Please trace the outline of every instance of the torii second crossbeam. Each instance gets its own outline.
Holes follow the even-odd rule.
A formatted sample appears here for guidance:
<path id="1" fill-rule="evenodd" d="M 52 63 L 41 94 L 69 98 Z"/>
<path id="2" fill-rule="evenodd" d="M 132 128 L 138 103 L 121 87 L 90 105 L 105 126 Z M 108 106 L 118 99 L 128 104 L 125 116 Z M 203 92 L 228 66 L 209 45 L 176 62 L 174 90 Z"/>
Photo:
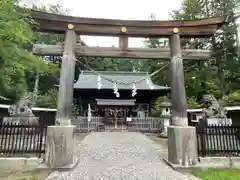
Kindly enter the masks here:
<path id="1" fill-rule="evenodd" d="M 124 48 L 104 47 L 91 47 L 79 45 L 77 45 L 75 49 L 76 54 L 83 56 L 104 57 L 126 58 L 145 59 L 171 59 L 170 50 L 171 49 L 165 48 L 130 48 L 122 49 Z M 64 45 L 62 44 L 54 45 L 34 44 L 33 47 L 33 53 L 39 55 L 62 55 L 62 54 L 64 50 Z M 209 60 L 211 57 L 211 51 L 207 50 L 187 49 L 183 49 L 182 51 L 182 55 L 183 59 L 190 60 Z"/>

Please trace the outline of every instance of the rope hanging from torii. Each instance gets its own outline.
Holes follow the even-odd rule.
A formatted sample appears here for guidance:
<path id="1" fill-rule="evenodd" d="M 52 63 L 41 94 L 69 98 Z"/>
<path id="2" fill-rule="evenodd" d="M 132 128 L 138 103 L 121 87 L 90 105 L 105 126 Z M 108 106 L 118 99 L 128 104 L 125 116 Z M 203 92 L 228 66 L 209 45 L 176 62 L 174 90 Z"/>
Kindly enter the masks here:
<path id="1" fill-rule="evenodd" d="M 165 68 L 172 63 L 171 62 L 171 61 L 158 69 L 158 70 L 137 80 L 129 82 L 117 81 L 105 76 L 98 72 L 94 70 L 88 66 L 77 59 L 75 57 L 75 60 L 81 64 L 86 68 L 98 76 L 97 83 L 98 90 L 99 89 L 101 89 L 102 85 L 102 79 L 104 79 L 112 83 L 113 83 L 113 89 L 114 93 L 118 99 L 120 96 L 120 92 L 119 94 L 117 85 L 132 85 L 132 97 L 134 97 L 137 93 L 137 88 L 136 84 L 138 84 L 145 80 L 146 80 L 146 84 L 150 87 L 148 88 L 152 90 L 154 89 L 154 87 L 150 81 L 149 78 L 150 78 Z M 65 53 L 64 53 L 63 56 L 67 54 Z"/>
<path id="2" fill-rule="evenodd" d="M 127 85 L 138 84 L 145 80 L 150 78 L 161 71 L 162 70 L 171 64 L 171 61 L 164 65 L 154 72 L 148 75 L 144 76 L 144 77 L 134 81 L 126 82 L 114 80 L 110 78 L 105 76 L 89 67 L 87 65 L 75 58 L 75 60 L 85 67 L 86 68 L 96 75 L 100 76 L 101 78 L 106 80 L 114 84 L 114 83 L 123 85 Z M 62 54 L 64 55 L 67 53 Z M 148 82 L 150 82 L 149 80 Z"/>

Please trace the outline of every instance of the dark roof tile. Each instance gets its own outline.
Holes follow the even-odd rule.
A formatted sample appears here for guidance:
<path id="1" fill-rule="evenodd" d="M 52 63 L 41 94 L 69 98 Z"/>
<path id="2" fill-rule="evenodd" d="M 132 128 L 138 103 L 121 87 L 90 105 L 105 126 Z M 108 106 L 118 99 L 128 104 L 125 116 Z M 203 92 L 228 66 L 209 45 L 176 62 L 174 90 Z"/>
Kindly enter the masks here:
<path id="1" fill-rule="evenodd" d="M 146 77 L 148 73 L 146 72 L 131 72 L 111 71 L 104 71 L 100 72 L 100 70 L 98 73 L 107 78 L 111 79 L 115 81 L 119 81 L 127 83 L 135 81 L 140 79 Z M 88 71 L 82 71 L 82 72 L 79 76 L 79 77 L 78 81 L 74 84 L 74 89 L 97 89 L 98 75 L 92 72 Z M 136 84 L 137 91 L 138 90 L 148 90 L 150 89 L 148 84 L 147 83 L 145 79 L 138 84 Z M 102 78 L 101 77 L 101 82 L 102 86 L 101 89 L 113 89 L 113 83 L 110 82 Z M 171 88 L 163 86 L 155 85 L 153 84 L 150 78 L 149 79 L 150 83 L 154 86 L 154 90 L 167 90 Z M 132 84 L 130 85 L 125 85 L 121 84 L 116 87 L 120 90 L 131 90 L 132 88 Z"/>

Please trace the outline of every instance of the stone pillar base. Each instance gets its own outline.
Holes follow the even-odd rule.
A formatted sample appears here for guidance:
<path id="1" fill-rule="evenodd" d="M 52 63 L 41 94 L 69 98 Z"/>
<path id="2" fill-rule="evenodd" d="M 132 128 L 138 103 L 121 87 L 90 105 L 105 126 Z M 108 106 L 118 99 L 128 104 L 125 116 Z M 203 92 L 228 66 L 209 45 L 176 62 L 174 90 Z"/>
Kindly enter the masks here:
<path id="1" fill-rule="evenodd" d="M 195 165 L 198 163 L 197 146 L 196 130 L 195 127 L 185 126 L 184 127 L 178 126 L 168 126 L 168 161 L 173 164 L 185 166 L 191 165 Z"/>
<path id="2" fill-rule="evenodd" d="M 75 136 L 75 127 L 77 127 L 72 125 L 70 126 L 48 126 L 47 133 L 46 142 L 46 146 L 45 163 L 48 167 L 53 168 L 61 168 L 61 167 L 70 165 L 74 163 L 74 156 Z"/>
<path id="3" fill-rule="evenodd" d="M 58 125 L 67 126 L 71 126 L 72 124 L 72 120 L 70 119 L 64 118 L 66 119 L 60 118 L 56 118 L 56 124 Z"/>

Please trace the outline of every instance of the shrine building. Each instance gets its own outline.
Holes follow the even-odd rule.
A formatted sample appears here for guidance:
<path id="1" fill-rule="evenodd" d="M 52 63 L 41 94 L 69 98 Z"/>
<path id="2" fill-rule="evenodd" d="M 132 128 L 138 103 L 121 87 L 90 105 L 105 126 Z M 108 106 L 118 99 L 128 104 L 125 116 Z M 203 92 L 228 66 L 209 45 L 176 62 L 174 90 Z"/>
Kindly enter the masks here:
<path id="1" fill-rule="evenodd" d="M 142 117 L 142 118 L 151 116 L 151 106 L 158 97 L 167 95 L 170 91 L 169 87 L 162 86 L 154 84 L 151 79 L 147 72 L 132 72 L 110 71 L 100 71 L 96 72 L 86 71 L 82 71 L 79 76 L 78 80 L 74 85 L 74 98 L 79 106 L 80 116 L 88 116 L 89 106 L 91 110 L 91 116 L 106 117 L 113 117 L 113 112 L 117 113 L 117 117 L 125 119 L 127 117 Z"/>

